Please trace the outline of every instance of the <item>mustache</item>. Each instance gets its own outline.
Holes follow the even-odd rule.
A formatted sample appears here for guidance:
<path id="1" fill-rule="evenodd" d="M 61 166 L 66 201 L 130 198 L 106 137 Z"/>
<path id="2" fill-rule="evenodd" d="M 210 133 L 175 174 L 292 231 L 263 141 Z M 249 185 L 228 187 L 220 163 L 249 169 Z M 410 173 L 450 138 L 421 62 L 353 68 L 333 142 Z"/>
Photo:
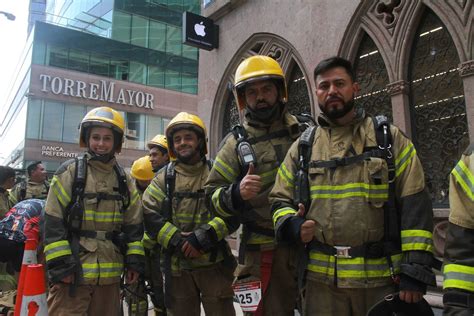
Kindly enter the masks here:
<path id="1" fill-rule="evenodd" d="M 345 101 L 341 98 L 337 96 L 331 96 L 326 99 L 326 103 L 334 101 L 338 101 L 343 102 Z"/>

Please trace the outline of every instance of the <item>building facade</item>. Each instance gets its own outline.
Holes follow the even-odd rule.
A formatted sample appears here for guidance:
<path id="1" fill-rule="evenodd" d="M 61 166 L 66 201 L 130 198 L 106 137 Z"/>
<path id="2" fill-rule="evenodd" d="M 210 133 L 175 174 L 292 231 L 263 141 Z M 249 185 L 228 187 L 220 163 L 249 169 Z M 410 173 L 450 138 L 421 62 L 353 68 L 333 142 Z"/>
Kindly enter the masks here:
<path id="1" fill-rule="evenodd" d="M 82 118 L 90 109 L 100 106 L 109 106 L 121 112 L 125 119 L 125 138 L 122 152 L 117 158 L 124 167 L 129 167 L 134 160 L 146 153 L 146 142 L 158 133 L 162 133 L 169 119 L 181 111 L 197 112 L 198 49 L 183 45 L 181 38 L 181 18 L 183 11 L 200 12 L 199 0 L 131 1 L 127 0 L 51 1 L 30 1 L 30 20 L 37 23 L 30 23 L 31 30 L 12 89 L 0 118 L 0 155 L 4 164 L 24 170 L 30 161 L 42 160 L 49 173 L 54 172 L 61 163 L 78 155 L 84 150 L 78 147 L 78 127 Z"/>
<path id="2" fill-rule="evenodd" d="M 468 144 L 474 140 L 474 13 L 472 0 L 441 1 L 429 0 L 378 0 L 374 1 L 320 0 L 275 1 L 215 0 L 206 2 L 201 12 L 219 25 L 219 49 L 200 54 L 198 113 L 210 124 L 210 154 L 215 155 L 219 143 L 239 117 L 232 92 L 233 76 L 238 65 L 244 58 L 257 54 L 269 55 L 280 63 L 285 73 L 289 91 L 289 111 L 295 113 L 307 112 L 316 117 L 319 112 L 315 91 L 313 72 L 319 61 L 330 56 L 339 55 L 353 61 L 361 91 L 355 102 L 372 114 L 384 114 L 413 140 L 425 170 L 427 185 L 431 193 L 437 216 L 446 217 L 448 204 L 448 175 Z"/>

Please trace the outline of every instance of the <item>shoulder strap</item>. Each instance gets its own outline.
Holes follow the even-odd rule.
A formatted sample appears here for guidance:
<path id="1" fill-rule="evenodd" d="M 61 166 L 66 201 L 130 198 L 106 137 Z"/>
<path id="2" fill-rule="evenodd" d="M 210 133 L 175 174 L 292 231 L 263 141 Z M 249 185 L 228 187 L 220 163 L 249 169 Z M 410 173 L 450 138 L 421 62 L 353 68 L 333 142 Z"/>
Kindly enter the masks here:
<path id="1" fill-rule="evenodd" d="M 304 131 L 300 137 L 298 144 L 298 170 L 296 175 L 295 194 L 295 206 L 302 202 L 305 206 L 306 210 L 308 210 L 310 197 L 309 190 L 308 174 L 308 170 L 309 162 L 311 158 L 311 151 L 317 126 L 310 126 Z"/>
<path id="2" fill-rule="evenodd" d="M 213 166 L 214 162 L 214 161 L 213 159 L 209 159 L 207 160 L 206 161 L 207 165 L 209 170 L 211 170 Z"/>
<path id="3" fill-rule="evenodd" d="M 389 183 L 393 182 L 395 178 L 395 164 L 392 150 L 392 137 L 390 129 L 390 124 L 387 117 L 383 115 L 379 115 L 372 118 L 374 125 L 375 134 L 378 148 L 383 151 L 383 157 L 387 162 L 389 175 Z"/>
<path id="4" fill-rule="evenodd" d="M 118 179 L 119 187 L 119 193 L 121 197 L 123 205 L 123 210 L 129 209 L 128 208 L 130 204 L 130 193 L 128 187 L 127 178 L 124 170 L 117 162 L 114 166 L 114 169 L 116 173 Z"/>
<path id="5" fill-rule="evenodd" d="M 380 115 L 372 118 L 373 120 L 377 144 L 378 148 L 382 151 L 384 160 L 386 160 L 388 168 L 388 176 L 389 186 L 388 199 L 384 206 L 384 248 L 391 270 L 393 265 L 391 262 L 390 255 L 400 251 L 400 234 L 399 225 L 400 217 L 396 206 L 395 195 L 395 164 L 392 149 L 392 137 L 390 129 L 390 124 L 386 116 Z"/>
<path id="6" fill-rule="evenodd" d="M 75 171 L 74 178 L 72 184 L 72 195 L 71 200 L 69 206 L 72 206 L 78 199 L 82 199 L 84 195 L 85 186 L 87 174 L 87 159 L 84 155 L 79 155 L 75 160 Z"/>
<path id="7" fill-rule="evenodd" d="M 171 219 L 172 213 L 172 201 L 175 185 L 175 180 L 176 176 L 175 171 L 175 162 L 171 161 L 164 167 L 165 169 L 165 198 L 163 201 L 163 210 L 164 216 L 167 220 Z"/>

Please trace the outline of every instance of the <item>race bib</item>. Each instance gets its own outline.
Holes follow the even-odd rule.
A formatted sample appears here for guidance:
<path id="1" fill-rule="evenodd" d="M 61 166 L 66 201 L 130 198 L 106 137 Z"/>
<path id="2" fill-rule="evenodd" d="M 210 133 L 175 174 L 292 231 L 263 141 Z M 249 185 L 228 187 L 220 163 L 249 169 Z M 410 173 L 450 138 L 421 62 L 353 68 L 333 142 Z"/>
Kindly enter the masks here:
<path id="1" fill-rule="evenodd" d="M 235 294 L 235 296 L 244 312 L 254 312 L 256 311 L 262 296 L 261 285 L 261 281 L 254 281 L 252 282 L 248 282 L 236 284 L 233 285 L 233 289 Z"/>

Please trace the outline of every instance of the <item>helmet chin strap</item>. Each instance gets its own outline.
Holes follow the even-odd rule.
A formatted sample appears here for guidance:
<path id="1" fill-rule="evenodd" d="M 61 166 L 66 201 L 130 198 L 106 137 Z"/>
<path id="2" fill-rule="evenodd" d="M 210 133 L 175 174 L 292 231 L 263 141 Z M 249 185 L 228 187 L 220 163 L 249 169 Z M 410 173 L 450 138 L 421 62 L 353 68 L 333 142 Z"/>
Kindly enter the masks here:
<path id="1" fill-rule="evenodd" d="M 91 160 L 94 160 L 99 161 L 105 163 L 109 162 L 110 160 L 114 158 L 115 153 L 116 152 L 112 151 L 109 153 L 101 155 L 96 153 L 89 149 L 88 152 L 92 155 Z"/>

